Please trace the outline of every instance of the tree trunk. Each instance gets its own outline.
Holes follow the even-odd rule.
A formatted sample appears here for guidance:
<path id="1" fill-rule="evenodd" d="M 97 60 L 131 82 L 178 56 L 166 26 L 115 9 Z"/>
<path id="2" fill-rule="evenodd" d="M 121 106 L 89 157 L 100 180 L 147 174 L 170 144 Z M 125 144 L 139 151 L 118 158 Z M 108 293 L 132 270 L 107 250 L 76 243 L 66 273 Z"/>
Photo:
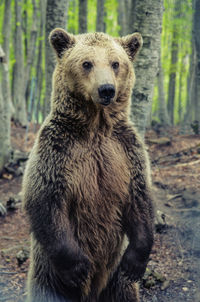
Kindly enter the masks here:
<path id="1" fill-rule="evenodd" d="M 190 57 L 190 65 L 188 78 L 187 93 L 187 101 L 186 108 L 185 112 L 184 117 L 181 128 L 181 133 L 187 133 L 190 129 L 190 125 L 194 117 L 195 103 L 195 72 L 196 56 L 194 46 L 194 34 L 192 34 L 192 53 Z"/>
<path id="2" fill-rule="evenodd" d="M 27 61 L 25 70 L 24 87 L 24 93 L 26 97 L 27 102 L 28 101 L 29 93 L 29 87 L 31 79 L 31 67 L 33 66 L 35 55 L 36 48 L 36 44 L 37 32 L 38 32 L 37 27 L 37 8 L 36 1 L 34 0 L 32 0 L 33 10 L 33 21 L 30 35 L 29 44 L 27 55 Z"/>
<path id="3" fill-rule="evenodd" d="M 8 106 L 7 99 L 3 99 L 2 87 L 2 83 L 0 80 L 0 130 L 1 128 L 0 135 L 0 173 L 1 173 L 4 166 L 7 161 L 9 160 L 11 148 L 10 145 L 10 116 L 11 112 L 10 110 L 10 106 Z M 0 79 L 4 78 L 3 77 L 4 72 L 3 70 L 8 68 L 6 61 L 5 55 L 0 45 Z"/>
<path id="4" fill-rule="evenodd" d="M 25 60 L 23 61 L 26 61 L 28 53 L 28 23 L 27 6 L 27 0 L 24 0 L 25 9 L 23 10 L 22 17 L 23 17 L 22 20 L 22 26 L 24 41 L 24 48 Z"/>
<path id="5" fill-rule="evenodd" d="M 182 121 L 183 106 L 182 103 L 182 76 L 184 72 L 184 59 L 181 60 L 181 65 L 179 75 L 179 83 L 178 98 L 178 107 L 179 119 L 179 123 L 183 122 Z"/>
<path id="6" fill-rule="evenodd" d="M 88 10 L 87 5 L 87 0 L 79 0 L 79 33 L 86 33 L 87 31 L 87 14 Z"/>
<path id="7" fill-rule="evenodd" d="M 37 90 L 37 94 L 36 98 L 37 102 L 36 108 L 37 106 L 36 112 L 37 112 L 36 116 L 37 124 L 39 121 L 39 115 L 41 107 L 41 95 L 43 83 L 43 76 L 44 74 L 42 66 L 43 50 L 43 38 L 45 35 L 44 31 L 45 27 L 45 22 L 46 16 L 45 11 L 46 13 L 46 1 L 42 0 L 40 0 L 39 8 L 40 10 L 40 17 L 39 36 L 40 38 L 38 48 L 38 53 L 36 67 L 36 74 Z M 43 120 L 45 116 L 43 114 Z"/>
<path id="8" fill-rule="evenodd" d="M 200 0 L 194 0 L 194 28 L 194 45 L 196 53 L 196 57 L 195 76 L 195 87 L 196 85 L 195 94 L 196 92 L 195 99 L 195 120 L 199 122 L 199 129 L 200 127 L 200 20 L 199 16 L 200 8 Z"/>
<path id="9" fill-rule="evenodd" d="M 168 113 L 170 118 L 170 122 L 174 125 L 174 105 L 175 101 L 176 83 L 176 77 L 178 58 L 178 28 L 176 22 L 176 18 L 177 20 L 180 16 L 180 12 L 181 0 L 175 0 L 174 15 L 174 22 L 172 39 L 171 50 L 171 54 L 170 71 L 170 75 L 168 89 Z"/>
<path id="10" fill-rule="evenodd" d="M 194 118 L 195 105 L 196 91 L 196 64 L 197 60 L 196 55 L 196 51 L 194 37 L 194 32 L 193 30 L 192 41 L 192 50 L 190 66 L 190 73 L 189 78 L 190 76 L 189 83 L 189 91 L 187 107 L 186 118 L 187 122 L 191 123 Z"/>
<path id="11" fill-rule="evenodd" d="M 170 124 L 169 119 L 168 113 L 167 111 L 167 107 L 165 101 L 164 83 L 164 77 L 163 70 L 161 62 L 161 53 L 160 51 L 158 66 L 159 69 L 158 74 L 158 90 L 159 108 L 159 117 L 160 121 L 163 126 L 168 125 Z"/>
<path id="12" fill-rule="evenodd" d="M 136 19 L 136 4 L 138 0 L 126 0 L 126 6 L 127 20 L 128 18 L 127 23 L 128 23 L 127 34 L 129 34 L 133 33 L 134 23 L 135 25 Z"/>
<path id="13" fill-rule="evenodd" d="M 105 32 L 105 28 L 104 15 L 104 0 L 97 0 L 97 11 L 96 26 L 96 31 L 99 32 Z"/>
<path id="14" fill-rule="evenodd" d="M 56 0 L 58 1 L 51 0 L 47 0 L 46 13 L 45 37 L 45 74 L 46 90 L 45 103 L 45 107 L 44 111 L 46 116 L 49 113 L 50 109 L 50 102 L 52 86 L 52 76 L 55 65 L 55 56 L 51 47 L 50 46 L 48 38 L 50 33 L 53 29 L 57 27 L 66 28 L 67 21 L 68 1 L 69 0 Z"/>
<path id="15" fill-rule="evenodd" d="M 14 112 L 14 107 L 12 103 L 11 96 L 10 83 L 8 66 L 9 66 L 10 47 L 9 46 L 10 42 L 11 26 L 11 0 L 6 0 L 8 1 L 5 1 L 4 13 L 3 28 L 3 49 L 5 53 L 6 61 L 7 64 L 5 65 L 3 69 L 2 80 L 2 89 L 3 99 L 6 100 L 7 100 L 7 105 L 10 106 L 10 111 L 13 116 Z"/>
<path id="16" fill-rule="evenodd" d="M 188 128 L 190 125 L 192 121 L 196 120 L 200 122 L 200 51 L 199 47 L 200 49 L 199 43 L 200 45 L 199 28 L 199 18 L 197 9 L 199 9 L 200 5 L 200 0 L 193 0 L 193 13 L 192 36 L 191 42 L 192 48 L 192 53 L 190 57 L 190 65 L 188 83 L 188 87 L 187 104 L 183 122 L 182 125 L 182 132 L 187 132 Z"/>
<path id="17" fill-rule="evenodd" d="M 119 31 L 119 35 L 122 36 L 126 35 L 127 33 L 127 15 L 128 11 L 126 11 L 126 7 L 125 0 L 122 0 L 118 1 L 118 23 L 120 27 Z"/>
<path id="18" fill-rule="evenodd" d="M 14 117 L 16 121 L 17 121 L 23 125 L 26 125 L 27 121 L 26 106 L 25 102 L 24 87 L 24 55 L 22 45 L 22 16 L 21 12 L 22 4 L 22 0 L 16 0 L 15 3 L 15 25 L 16 23 L 15 32 L 15 39 L 14 43 L 15 57 L 15 62 L 13 74 L 13 100 L 15 108 L 15 113 Z"/>
<path id="19" fill-rule="evenodd" d="M 162 20 L 163 8 L 163 0 L 146 0 L 142 1 L 138 0 L 134 0 L 132 4 L 132 10 L 134 7 L 134 11 L 131 11 L 130 18 L 130 24 L 133 16 L 133 23 L 131 27 L 131 32 L 141 32 L 143 39 L 143 47 L 136 60 L 135 64 L 134 64 L 136 76 L 136 82 L 135 87 L 133 91 L 131 111 L 131 117 L 135 125 L 142 136 L 144 136 L 147 119 L 151 106 L 155 79 L 158 72 L 158 63 L 160 47 L 160 41 Z"/>

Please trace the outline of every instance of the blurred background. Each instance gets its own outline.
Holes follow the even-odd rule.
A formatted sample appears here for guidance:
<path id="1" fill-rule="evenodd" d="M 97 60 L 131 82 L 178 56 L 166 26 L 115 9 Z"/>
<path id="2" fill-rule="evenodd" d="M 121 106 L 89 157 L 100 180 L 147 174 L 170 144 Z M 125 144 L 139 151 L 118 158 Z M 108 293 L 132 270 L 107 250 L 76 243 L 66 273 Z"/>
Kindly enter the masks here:
<path id="1" fill-rule="evenodd" d="M 141 284 L 141 297 L 143 302 L 200 302 L 200 234 L 199 230 L 200 202 L 200 0 L 32 0 L 0 0 L 0 301 L 24 301 L 26 294 L 25 283 L 29 262 L 29 230 L 21 206 L 21 182 L 27 158 L 41 124 L 50 111 L 51 80 L 56 60 L 48 41 L 49 32 L 56 27 L 61 27 L 74 34 L 101 31 L 117 37 L 140 31 L 143 37 L 143 47 L 134 63 L 136 82 L 132 95 L 131 118 L 141 135 L 145 139 L 152 163 L 153 186 L 155 193 L 155 243 L 147 270 Z"/>

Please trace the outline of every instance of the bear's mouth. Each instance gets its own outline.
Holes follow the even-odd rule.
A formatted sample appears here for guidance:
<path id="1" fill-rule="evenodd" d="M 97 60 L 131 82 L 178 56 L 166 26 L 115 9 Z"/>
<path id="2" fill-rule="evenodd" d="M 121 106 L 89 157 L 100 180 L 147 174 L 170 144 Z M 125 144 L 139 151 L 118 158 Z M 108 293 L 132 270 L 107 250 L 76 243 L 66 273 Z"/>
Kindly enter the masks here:
<path id="1" fill-rule="evenodd" d="M 104 99 L 100 99 L 99 103 L 104 106 L 107 106 L 112 102 L 112 98 L 102 98 Z"/>

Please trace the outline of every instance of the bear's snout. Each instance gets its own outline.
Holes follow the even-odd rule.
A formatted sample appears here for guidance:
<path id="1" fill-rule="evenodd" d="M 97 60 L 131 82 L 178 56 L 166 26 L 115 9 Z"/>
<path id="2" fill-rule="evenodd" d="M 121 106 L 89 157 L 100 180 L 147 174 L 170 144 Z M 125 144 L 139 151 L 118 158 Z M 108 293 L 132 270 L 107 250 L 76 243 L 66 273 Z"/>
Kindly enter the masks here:
<path id="1" fill-rule="evenodd" d="M 101 100 L 100 101 L 101 104 L 106 105 L 110 104 L 111 100 L 115 95 L 115 89 L 114 85 L 110 84 L 103 84 L 105 85 L 101 85 L 98 89 L 99 96 Z"/>

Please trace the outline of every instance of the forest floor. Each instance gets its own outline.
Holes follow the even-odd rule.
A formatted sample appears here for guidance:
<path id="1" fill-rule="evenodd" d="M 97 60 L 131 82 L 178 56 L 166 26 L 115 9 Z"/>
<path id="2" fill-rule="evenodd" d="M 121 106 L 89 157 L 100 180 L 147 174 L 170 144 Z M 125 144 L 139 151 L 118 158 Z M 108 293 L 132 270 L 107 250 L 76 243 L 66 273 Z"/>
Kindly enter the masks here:
<path id="1" fill-rule="evenodd" d="M 146 139 L 152 163 L 153 184 L 155 195 L 155 209 L 157 220 L 156 224 L 155 241 L 146 273 L 141 285 L 141 302 L 200 302 L 200 179 L 200 135 L 179 135 L 177 129 L 170 129 L 164 137 L 152 130 L 148 131 Z M 12 196 L 15 201 L 20 199 L 21 183 L 22 177 L 18 166 L 21 162 L 19 161 L 5 171 L 0 179 L 0 200 L 8 210 L 6 215 L 0 217 L 0 301 L 15 302 L 23 302 L 26 295 L 25 285 L 29 262 L 27 255 L 27 250 L 29 246 L 29 233 L 26 219 L 22 211 L 20 202 L 12 207 L 12 202 L 7 202 Z M 31 127 L 25 143 L 26 130 L 13 125 L 12 130 L 12 143 L 13 149 L 21 151 L 30 151 L 35 135 L 33 127 Z M 18 169 L 17 177 L 12 170 Z M 22 159 L 22 168 L 24 164 Z"/>

